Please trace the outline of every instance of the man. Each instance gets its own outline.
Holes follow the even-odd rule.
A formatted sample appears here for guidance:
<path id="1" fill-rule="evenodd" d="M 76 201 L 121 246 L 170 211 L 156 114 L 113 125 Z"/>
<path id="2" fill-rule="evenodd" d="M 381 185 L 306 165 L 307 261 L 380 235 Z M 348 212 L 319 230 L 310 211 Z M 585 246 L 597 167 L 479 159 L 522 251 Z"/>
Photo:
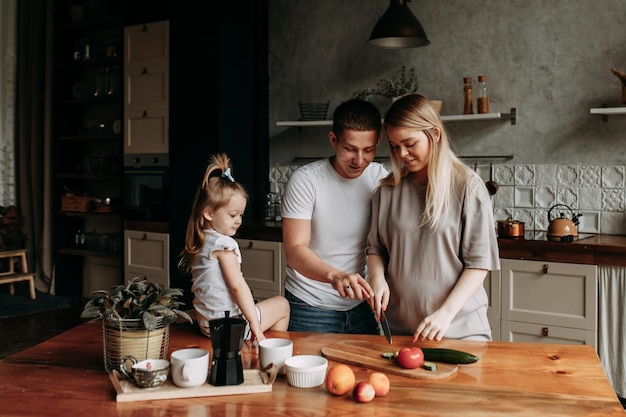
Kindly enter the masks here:
<path id="1" fill-rule="evenodd" d="M 285 294 L 291 308 L 289 331 L 298 331 L 338 333 L 361 333 L 378 334 L 378 326 L 372 310 L 366 300 L 374 294 L 366 279 L 366 240 L 370 225 L 371 194 L 388 172 L 382 165 L 373 161 L 377 147 L 381 140 L 381 116 L 377 108 L 371 103 L 358 99 L 351 99 L 338 106 L 333 114 L 333 128 L 329 135 L 330 143 L 335 152 L 334 156 L 308 164 L 300 168 L 290 177 L 282 201 L 282 223 L 284 247 L 287 260 Z"/>

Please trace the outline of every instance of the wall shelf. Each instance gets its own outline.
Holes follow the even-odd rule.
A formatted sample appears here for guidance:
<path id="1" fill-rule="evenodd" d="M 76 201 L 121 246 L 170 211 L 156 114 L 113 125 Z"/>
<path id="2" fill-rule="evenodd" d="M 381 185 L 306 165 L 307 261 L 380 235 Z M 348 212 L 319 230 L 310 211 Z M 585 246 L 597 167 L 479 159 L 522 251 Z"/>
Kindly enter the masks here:
<path id="1" fill-rule="evenodd" d="M 444 122 L 460 122 L 473 121 L 496 120 L 510 120 L 511 125 L 516 125 L 516 108 L 511 108 L 510 113 L 492 113 L 482 114 L 460 115 L 445 115 L 441 117 Z M 282 127 L 304 127 L 327 126 L 332 126 L 333 120 L 318 120 L 316 121 L 277 121 L 275 126 Z"/>
<path id="2" fill-rule="evenodd" d="M 626 115 L 626 107 L 613 107 L 591 108 L 590 111 L 590 115 L 601 115 L 603 121 L 608 122 L 608 116 L 622 115 Z"/>

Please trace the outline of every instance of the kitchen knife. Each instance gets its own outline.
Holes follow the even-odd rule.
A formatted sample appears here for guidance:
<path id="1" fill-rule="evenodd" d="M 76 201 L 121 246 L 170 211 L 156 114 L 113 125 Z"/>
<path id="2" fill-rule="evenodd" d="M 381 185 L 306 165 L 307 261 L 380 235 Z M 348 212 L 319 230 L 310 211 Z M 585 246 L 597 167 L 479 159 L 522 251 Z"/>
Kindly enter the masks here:
<path id="1" fill-rule="evenodd" d="M 387 340 L 390 345 L 392 344 L 392 337 L 388 321 L 387 320 L 385 313 L 381 309 L 381 319 L 380 323 L 384 334 Z"/>

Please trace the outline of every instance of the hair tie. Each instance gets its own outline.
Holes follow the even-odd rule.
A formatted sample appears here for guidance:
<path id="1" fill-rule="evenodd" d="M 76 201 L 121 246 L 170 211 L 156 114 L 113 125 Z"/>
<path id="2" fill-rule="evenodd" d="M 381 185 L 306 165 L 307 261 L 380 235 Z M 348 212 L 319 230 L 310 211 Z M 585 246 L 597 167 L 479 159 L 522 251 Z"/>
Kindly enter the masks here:
<path id="1" fill-rule="evenodd" d="M 223 172 L 221 175 L 222 178 L 226 178 L 232 182 L 234 183 L 235 181 L 231 173 L 230 167 L 227 167 Z"/>

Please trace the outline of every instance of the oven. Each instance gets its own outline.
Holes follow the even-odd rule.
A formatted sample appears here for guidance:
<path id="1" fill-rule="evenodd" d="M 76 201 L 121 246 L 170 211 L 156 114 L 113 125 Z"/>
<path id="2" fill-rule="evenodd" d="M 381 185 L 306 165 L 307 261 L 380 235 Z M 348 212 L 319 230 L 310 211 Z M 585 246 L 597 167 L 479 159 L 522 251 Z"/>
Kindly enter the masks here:
<path id="1" fill-rule="evenodd" d="M 131 220 L 149 221 L 158 222 L 169 222 L 169 189 L 170 185 L 169 172 L 169 159 L 167 154 L 124 154 L 124 220 Z"/>

